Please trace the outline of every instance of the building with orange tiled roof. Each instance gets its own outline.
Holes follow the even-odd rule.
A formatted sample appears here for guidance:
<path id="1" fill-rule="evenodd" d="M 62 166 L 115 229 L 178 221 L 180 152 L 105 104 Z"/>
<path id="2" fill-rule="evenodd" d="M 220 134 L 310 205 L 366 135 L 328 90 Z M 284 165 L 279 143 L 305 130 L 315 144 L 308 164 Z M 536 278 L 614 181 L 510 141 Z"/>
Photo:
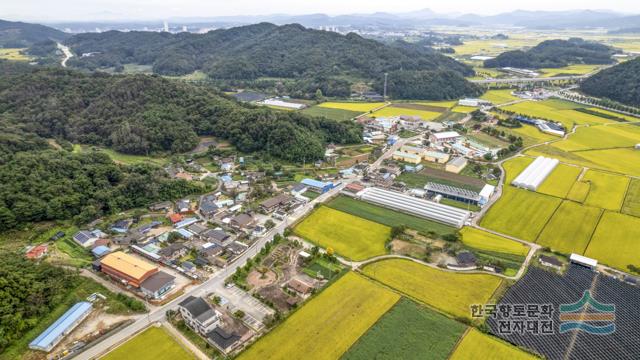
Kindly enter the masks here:
<path id="1" fill-rule="evenodd" d="M 141 283 L 154 274 L 158 272 L 158 267 L 141 259 L 125 253 L 121 251 L 106 255 L 100 261 L 101 271 L 118 280 L 126 284 L 139 288 Z"/>

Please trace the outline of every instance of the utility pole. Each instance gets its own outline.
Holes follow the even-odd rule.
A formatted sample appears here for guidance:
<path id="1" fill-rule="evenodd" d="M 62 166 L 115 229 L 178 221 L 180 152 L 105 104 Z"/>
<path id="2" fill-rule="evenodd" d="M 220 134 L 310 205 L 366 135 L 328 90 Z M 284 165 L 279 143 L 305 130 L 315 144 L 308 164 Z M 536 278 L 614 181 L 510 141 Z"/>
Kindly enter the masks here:
<path id="1" fill-rule="evenodd" d="M 384 73 L 384 89 L 383 98 L 385 102 L 387 99 L 387 87 L 388 73 Z"/>

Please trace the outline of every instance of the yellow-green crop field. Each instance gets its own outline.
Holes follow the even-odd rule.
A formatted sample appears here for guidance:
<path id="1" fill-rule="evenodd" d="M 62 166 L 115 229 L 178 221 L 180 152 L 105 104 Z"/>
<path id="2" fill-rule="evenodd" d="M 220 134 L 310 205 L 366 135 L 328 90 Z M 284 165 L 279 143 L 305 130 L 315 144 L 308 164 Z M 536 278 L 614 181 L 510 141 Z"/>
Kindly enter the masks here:
<path id="1" fill-rule="evenodd" d="M 464 106 L 459 105 L 452 108 L 451 111 L 461 113 L 470 113 L 478 109 L 477 107 L 465 106 Z"/>
<path id="2" fill-rule="evenodd" d="M 631 180 L 627 192 L 623 206 L 621 210 L 624 213 L 631 215 L 640 217 L 640 180 L 635 178 Z"/>
<path id="3" fill-rule="evenodd" d="M 583 75 L 588 74 L 596 70 L 600 67 L 599 65 L 581 64 L 575 64 L 560 68 L 547 68 L 539 69 L 543 77 L 551 77 L 565 75 Z"/>
<path id="4" fill-rule="evenodd" d="M 503 109 L 536 118 L 543 118 L 561 122 L 566 128 L 571 129 L 574 124 L 598 124 L 611 123 L 615 121 L 576 111 L 561 105 L 561 102 L 552 100 L 546 100 L 544 101 L 527 101 L 507 106 Z"/>
<path id="5" fill-rule="evenodd" d="M 581 167 L 572 166 L 564 164 L 559 164 L 547 178 L 538 189 L 537 191 L 541 193 L 558 197 L 565 198 L 576 181 L 582 170 Z"/>
<path id="6" fill-rule="evenodd" d="M 432 120 L 440 116 L 442 113 L 431 111 L 419 110 L 415 109 L 405 108 L 390 106 L 386 107 L 372 113 L 371 116 L 380 117 L 407 116 L 419 116 L 423 120 L 427 121 Z"/>
<path id="7" fill-rule="evenodd" d="M 10 60 L 17 61 L 27 61 L 32 59 L 28 56 L 23 54 L 22 51 L 26 50 L 27 49 L 19 48 L 0 48 L 0 59 Z"/>
<path id="8" fill-rule="evenodd" d="M 640 141 L 640 127 L 632 125 L 617 124 L 608 126 L 598 126 L 582 127 L 578 128 L 574 134 L 570 134 L 567 139 L 553 145 L 561 150 L 573 152 L 583 150 L 619 148 L 627 147 L 631 148 Z"/>
<path id="9" fill-rule="evenodd" d="M 481 223 L 483 227 L 522 239 L 533 242 L 540 233 L 549 219 L 560 204 L 562 200 L 558 198 L 540 194 L 525 190 L 514 188 L 507 184 L 504 188 L 502 196 L 490 209 L 486 215 L 482 218 Z"/>
<path id="10" fill-rule="evenodd" d="M 331 360 L 340 358 L 370 327 L 400 299 L 399 295 L 378 285 L 359 275 L 349 272 L 297 311 L 275 329 L 266 335 L 240 355 L 237 359 L 305 359 L 311 355 L 318 360 L 324 359 Z"/>
<path id="11" fill-rule="evenodd" d="M 570 201 L 564 201 L 560 206 L 543 230 L 538 239 L 537 243 L 556 251 L 568 254 L 573 253 L 582 254 L 585 250 L 597 225 L 603 210 L 597 208 L 586 206 Z"/>
<path id="12" fill-rule="evenodd" d="M 588 108 L 588 110 L 603 114 L 617 117 L 622 118 L 628 121 L 632 122 L 636 122 L 640 121 L 640 117 L 638 116 L 633 116 L 620 113 L 599 108 L 594 107 L 592 108 Z"/>
<path id="13" fill-rule="evenodd" d="M 385 104 L 381 102 L 373 103 L 349 102 L 325 102 L 317 106 L 328 108 L 340 109 L 359 112 L 361 113 L 365 113 L 378 108 Z"/>
<path id="14" fill-rule="evenodd" d="M 557 148 L 553 145 L 544 145 L 527 150 L 524 154 L 532 156 L 544 156 L 556 158 L 563 162 L 579 165 L 595 169 L 606 170 L 618 173 L 635 176 L 640 176 L 640 151 L 629 148 L 608 149 L 579 151 L 575 152 L 568 152 Z"/>
<path id="15" fill-rule="evenodd" d="M 511 102 L 512 101 L 519 100 L 519 98 L 511 94 L 514 90 L 509 89 L 505 90 L 489 90 L 479 98 L 490 101 L 495 105 L 499 105 Z"/>
<path id="16" fill-rule="evenodd" d="M 625 194 L 630 181 L 628 177 L 611 174 L 592 170 L 588 170 L 581 181 L 590 183 L 590 190 L 585 202 L 586 205 L 617 211 L 620 210 L 624 201 Z"/>
<path id="17" fill-rule="evenodd" d="M 485 274 L 463 274 L 448 272 L 432 268 L 409 260 L 399 259 L 377 261 L 364 267 L 363 272 L 367 275 L 417 300 L 455 316 L 470 318 L 470 305 L 486 303 L 501 283 L 501 278 Z"/>
<path id="18" fill-rule="evenodd" d="M 522 350 L 499 339 L 485 334 L 471 327 L 456 348 L 450 358 L 450 360 L 468 360 L 481 359 L 504 360 L 531 360 L 538 358 Z"/>
<path id="19" fill-rule="evenodd" d="M 184 346 L 180 344 L 162 327 L 149 327 L 148 329 L 137 335 L 103 357 L 102 360 L 121 360 L 128 359 L 151 360 L 176 360 L 197 359 L 194 355 L 186 350 Z"/>
<path id="20" fill-rule="evenodd" d="M 447 100 L 443 101 L 419 101 L 415 102 L 416 104 L 423 105 L 441 107 L 450 109 L 451 108 L 457 105 L 458 100 Z"/>
<path id="21" fill-rule="evenodd" d="M 524 125 L 519 128 L 508 129 L 510 128 L 500 128 L 501 131 L 505 131 L 505 133 L 511 134 L 517 136 L 522 137 L 524 146 L 528 146 L 558 139 L 558 137 L 553 135 L 541 132 L 535 126 Z"/>
<path id="22" fill-rule="evenodd" d="M 505 180 L 505 185 L 509 184 L 527 167 L 535 160 L 531 157 L 519 156 L 521 157 L 516 157 L 507 161 L 503 163 L 503 167 L 506 173 Z"/>
<path id="23" fill-rule="evenodd" d="M 597 259 L 603 263 L 626 271 L 628 265 L 640 266 L 640 218 L 628 215 L 606 211 L 603 215 L 584 255 Z"/>
<path id="24" fill-rule="evenodd" d="M 294 228 L 294 233 L 324 248 L 332 247 L 340 255 L 355 260 L 363 260 L 386 253 L 385 244 L 391 233 L 391 228 L 387 226 L 342 212 L 328 207 L 321 206 Z"/>
<path id="25" fill-rule="evenodd" d="M 529 252 L 529 248 L 527 245 L 484 231 L 470 227 L 464 227 L 460 232 L 462 236 L 462 242 L 469 247 L 481 250 L 526 256 Z"/>
<path id="26" fill-rule="evenodd" d="M 576 181 L 573 185 L 566 198 L 580 203 L 584 203 L 589 193 L 590 189 L 590 184 L 582 181 Z"/>
<path id="27" fill-rule="evenodd" d="M 455 46 L 453 47 L 457 55 L 486 55 L 495 56 L 507 51 L 513 51 L 511 50 L 521 49 L 526 46 L 534 46 L 542 40 L 533 37 L 529 38 L 524 38 L 514 37 L 504 40 L 491 39 L 485 40 L 465 40 L 463 45 Z"/>

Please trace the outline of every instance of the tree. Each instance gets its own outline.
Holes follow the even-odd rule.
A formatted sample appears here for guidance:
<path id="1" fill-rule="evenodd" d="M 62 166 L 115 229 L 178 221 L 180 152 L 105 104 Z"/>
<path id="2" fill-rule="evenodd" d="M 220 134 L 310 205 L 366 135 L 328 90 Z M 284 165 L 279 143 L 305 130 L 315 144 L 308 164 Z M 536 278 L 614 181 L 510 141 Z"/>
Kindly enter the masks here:
<path id="1" fill-rule="evenodd" d="M 270 219 L 268 219 L 264 224 L 265 228 L 269 230 L 273 228 L 274 226 L 275 228 L 275 223 Z"/>
<path id="2" fill-rule="evenodd" d="M 244 318 L 245 314 L 244 311 L 240 310 L 236 310 L 233 314 L 233 316 L 239 319 L 240 319 Z"/>

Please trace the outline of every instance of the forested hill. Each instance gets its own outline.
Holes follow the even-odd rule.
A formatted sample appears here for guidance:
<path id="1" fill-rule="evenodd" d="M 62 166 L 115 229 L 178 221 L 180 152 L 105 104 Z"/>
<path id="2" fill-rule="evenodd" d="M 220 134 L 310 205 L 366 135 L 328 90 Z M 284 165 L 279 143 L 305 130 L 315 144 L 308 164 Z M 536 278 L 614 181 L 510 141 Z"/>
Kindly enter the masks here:
<path id="1" fill-rule="evenodd" d="M 350 122 L 338 122 L 324 118 L 311 118 L 295 112 L 282 112 L 240 104 L 212 90 L 156 76 L 138 75 L 110 75 L 99 73 L 86 74 L 76 71 L 48 68 L 31 68 L 0 61 L 0 115 L 23 127 L 27 131 L 46 138 L 58 138 L 77 143 L 101 145 L 129 154 L 147 154 L 155 152 L 183 152 L 193 149 L 197 144 L 199 135 L 211 135 L 227 139 L 239 149 L 246 152 L 264 151 L 276 157 L 288 160 L 314 160 L 323 157 L 326 143 L 355 143 L 362 140 L 359 126 Z"/>
<path id="2" fill-rule="evenodd" d="M 367 82 L 373 82 L 383 77 L 384 72 L 404 71 L 408 72 L 425 71 L 454 73 L 460 78 L 474 73 L 472 69 L 421 44 L 411 44 L 404 42 L 385 44 L 353 34 L 343 35 L 337 33 L 308 29 L 296 24 L 280 26 L 267 23 L 253 25 L 212 31 L 205 34 L 140 32 L 119 32 L 115 31 L 75 35 L 66 42 L 76 54 L 93 54 L 89 56 L 75 58 L 68 63 L 72 66 L 90 69 L 108 67 L 118 68 L 129 63 L 152 65 L 155 73 L 165 75 L 185 75 L 201 69 L 212 78 L 228 82 L 239 81 L 254 81 L 260 78 L 284 78 L 298 81 L 291 92 L 297 91 L 302 95 L 314 94 L 319 87 L 327 96 L 349 96 L 351 79 L 361 79 Z M 457 91 L 456 96 L 464 96 L 468 89 L 462 88 Z"/>
<path id="3" fill-rule="evenodd" d="M 28 47 L 36 43 L 43 42 L 49 40 L 62 41 L 70 35 L 61 31 L 43 25 L 20 22 L 15 22 L 0 20 L 0 47 L 11 48 L 21 48 Z"/>
<path id="4" fill-rule="evenodd" d="M 547 40 L 526 51 L 517 50 L 506 52 L 493 59 L 485 61 L 484 65 L 489 68 L 504 67 L 531 68 L 529 69 L 546 68 L 557 68 L 566 66 L 570 64 L 610 64 L 614 62 L 612 55 L 616 53 L 616 50 L 608 46 L 593 42 L 586 41 L 580 38 L 572 38 L 568 40 Z"/>
<path id="5" fill-rule="evenodd" d="M 640 58 L 631 60 L 602 71 L 587 79 L 581 83 L 581 90 L 587 94 L 594 96 L 608 98 L 632 106 L 640 107 Z"/>

